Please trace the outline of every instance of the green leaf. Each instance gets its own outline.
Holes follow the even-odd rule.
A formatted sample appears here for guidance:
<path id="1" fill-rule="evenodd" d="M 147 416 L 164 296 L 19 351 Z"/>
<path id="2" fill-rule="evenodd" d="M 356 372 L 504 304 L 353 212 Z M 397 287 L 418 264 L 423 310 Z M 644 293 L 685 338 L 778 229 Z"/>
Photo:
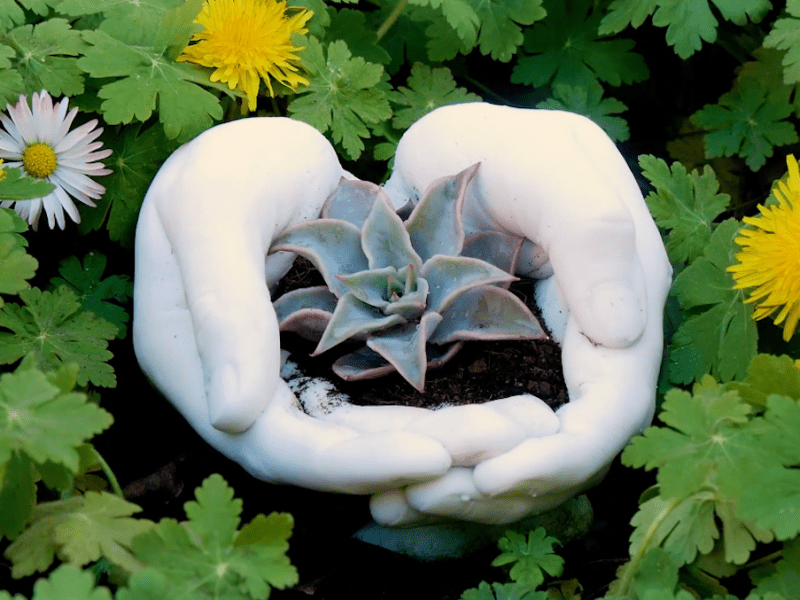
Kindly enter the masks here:
<path id="1" fill-rule="evenodd" d="M 148 46 L 153 44 L 154 35 L 171 10 L 178 8 L 183 4 L 181 0 L 64 0 L 56 6 L 59 13 L 74 17 L 102 13 L 104 18 L 98 29 L 121 41 L 134 46 Z M 168 27 L 176 24 L 173 20 L 180 15 L 173 13 L 168 19 L 173 23 L 167 23 Z M 191 12 L 195 2 L 189 2 L 185 8 L 185 12 Z M 173 38 L 170 43 L 178 42 Z"/>
<path id="2" fill-rule="evenodd" d="M 27 359 L 14 372 L 0 374 L 0 460 L 0 464 L 7 462 L 13 452 L 22 452 L 38 463 L 49 461 L 66 466 L 73 472 L 77 472 L 79 465 L 78 447 L 86 440 L 107 428 L 112 422 L 111 415 L 96 405 L 88 402 L 85 394 L 74 392 L 65 393 L 53 383 L 67 372 L 75 370 L 74 366 L 64 367 L 49 377 L 33 366 L 33 360 Z"/>
<path id="3" fill-rule="evenodd" d="M 11 209 L 5 208 L 0 208 L 0 293 L 9 294 L 15 294 L 28 287 L 27 280 L 33 277 L 38 266 L 38 261 L 26 252 L 27 241 L 20 234 L 28 229 L 28 224 Z"/>
<path id="4" fill-rule="evenodd" d="M 25 22 L 25 15 L 17 0 L 3 0 L 0 3 L 0 33 L 4 33 L 12 28 Z"/>
<path id="5" fill-rule="evenodd" d="M 694 169 L 690 175 L 680 162 L 673 162 L 671 169 L 665 161 L 650 155 L 640 155 L 639 160 L 642 173 L 651 183 L 655 189 L 646 198 L 647 205 L 658 226 L 669 230 L 666 240 L 666 248 L 672 264 L 691 263 L 702 254 L 709 242 L 715 226 L 714 219 L 727 209 L 730 202 L 730 195 L 718 193 L 719 187 L 714 171 L 710 166 L 705 166 L 702 175 Z"/>
<path id="6" fill-rule="evenodd" d="M 471 50 L 477 42 L 481 21 L 470 0 L 413 0 L 413 4 L 419 6 L 427 6 L 440 11 L 449 30 L 453 32 L 457 38 Z"/>
<path id="7" fill-rule="evenodd" d="M 781 540 L 792 539 L 800 533 L 800 520 L 797 516 L 800 512 L 800 472 L 797 468 L 800 464 L 800 407 L 796 399 L 772 394 L 766 400 L 767 410 L 760 424 L 764 427 L 764 437 L 771 444 L 778 445 L 783 454 L 781 461 L 776 460 L 768 467 L 760 470 L 748 479 L 748 484 L 743 489 L 739 499 L 739 511 L 742 518 L 750 519 L 762 527 L 772 530 L 777 538 Z"/>
<path id="8" fill-rule="evenodd" d="M 627 141 L 630 136 L 628 124 L 624 119 L 615 115 L 627 110 L 627 106 L 617 99 L 611 98 L 602 99 L 603 89 L 598 86 L 590 86 L 586 88 L 574 87 L 566 85 L 556 84 L 554 88 L 554 97 L 537 104 L 535 108 L 567 111 L 586 116 L 604 129 L 611 139 L 618 142 Z"/>
<path id="9" fill-rule="evenodd" d="M 50 574 L 47 579 L 42 578 L 36 581 L 32 600 L 112 600 L 111 592 L 106 587 L 96 587 L 96 579 L 93 573 L 89 571 L 83 571 L 72 565 L 62 565 Z"/>
<path id="10" fill-rule="evenodd" d="M 83 31 L 83 37 L 92 45 L 78 61 L 79 67 L 95 78 L 114 77 L 118 79 L 101 87 L 97 95 L 104 100 L 100 108 L 108 124 L 128 124 L 135 120 L 146 121 L 158 107 L 159 119 L 168 138 L 186 141 L 210 127 L 222 118 L 222 110 L 218 97 L 195 84 L 212 85 L 205 70 L 186 63 L 176 63 L 163 55 L 167 48 L 150 46 L 130 46 L 101 31 Z"/>
<path id="11" fill-rule="evenodd" d="M 676 388 L 667 393 L 659 417 L 668 427 L 650 427 L 640 436 L 635 437 L 622 453 L 623 463 L 631 467 L 659 468 L 657 477 L 663 497 L 682 498 L 711 486 L 720 486 L 724 477 L 741 478 L 740 471 L 746 468 L 756 469 L 777 460 L 778 455 L 774 449 L 764 444 L 751 428 L 744 427 L 752 410 L 749 404 L 741 400 L 735 391 L 727 391 L 707 375 L 700 384 L 695 384 L 693 394 Z"/>
<path id="12" fill-rule="evenodd" d="M 25 25 L 12 30 L 2 40 L 16 50 L 16 56 L 10 58 L 10 66 L 19 76 L 19 88 L 8 85 L 0 87 L 3 102 L 14 102 L 20 94 L 36 90 L 45 89 L 54 96 L 66 95 L 71 96 L 80 94 L 84 92 L 83 76 L 75 58 L 85 47 L 80 32 L 73 30 L 67 20 L 55 18 L 40 22 L 36 25 Z"/>
<path id="13" fill-rule="evenodd" d="M 737 155 L 745 159 L 746 164 L 754 171 L 762 167 L 773 152 L 773 147 L 796 143 L 799 139 L 793 124 L 783 120 L 793 113 L 793 106 L 786 102 L 771 101 L 768 97 L 768 90 L 751 79 L 745 79 L 733 90 L 721 96 L 718 104 L 706 106 L 690 117 L 694 123 L 708 132 L 706 136 L 706 158 Z"/>
<path id="14" fill-rule="evenodd" d="M 793 359 L 787 355 L 779 356 L 774 356 L 766 354 L 758 354 L 752 360 L 748 368 L 747 377 L 741 382 L 730 382 L 727 388 L 736 390 L 744 401 L 765 407 L 768 396 L 773 394 L 786 396 L 794 400 L 800 400 L 800 373 Z"/>
<path id="15" fill-rule="evenodd" d="M 652 15 L 659 4 L 659 0 L 613 0 L 607 9 L 606 13 L 603 17 L 598 29 L 599 35 L 605 35 L 619 33 L 629 26 L 636 28 L 642 25 L 647 18 Z"/>
<path id="16" fill-rule="evenodd" d="M 531 25 L 535 22 L 544 18 L 549 13 L 542 6 L 542 0 L 497 0 L 489 2 L 481 0 L 469 0 L 481 24 L 478 40 L 478 46 L 482 54 L 500 62 L 509 62 L 525 39 L 520 25 Z"/>
<path id="17" fill-rule="evenodd" d="M 546 591 L 533 591 L 523 584 L 517 583 L 497 583 L 489 584 L 485 582 L 481 582 L 477 588 L 470 589 L 465 591 L 460 598 L 460 600 L 547 600 L 550 598 Z"/>
<path id="18" fill-rule="evenodd" d="M 693 562 L 699 553 L 706 553 L 712 550 L 719 533 L 714 517 L 713 493 L 701 492 L 682 499 L 669 499 L 659 495 L 652 498 L 641 504 L 638 511 L 631 520 L 634 530 L 631 536 L 630 553 L 632 557 L 638 557 L 653 548 L 661 546 L 681 565 Z"/>
<path id="19" fill-rule="evenodd" d="M 87 492 L 86 494 L 52 502 L 39 503 L 35 508 L 29 526 L 8 548 L 5 554 L 13 563 L 12 576 L 17 578 L 48 570 L 56 556 L 62 561 L 82 566 L 96 561 L 103 557 L 130 573 L 139 570 L 143 567 L 131 554 L 132 541 L 135 536 L 152 528 L 155 524 L 148 520 L 131 518 L 141 508 L 115 495 L 103 492 Z"/>
<path id="20" fill-rule="evenodd" d="M 272 587 L 283 588 L 297 583 L 297 573 L 285 554 L 288 547 L 287 540 L 292 524 L 290 515 L 258 516 L 237 534 L 241 502 L 233 499 L 233 492 L 219 475 L 211 475 L 196 492 L 196 501 L 185 504 L 189 520 L 184 526 L 171 519 L 164 519 L 152 529 L 134 538 L 133 545 L 136 555 L 147 567 L 130 577 L 129 588 L 119 591 L 118 600 L 131 600 L 139 598 L 190 598 L 198 597 L 235 600 L 266 599 Z"/>
<path id="21" fill-rule="evenodd" d="M 781 464 L 786 458 L 787 442 L 776 427 L 759 419 L 749 419 L 752 407 L 740 399 L 735 391 L 730 391 L 706 375 L 701 384 L 694 385 L 693 394 L 675 389 L 667 393 L 660 418 L 666 427 L 649 427 L 642 435 L 633 439 L 622 455 L 623 464 L 634 467 L 658 468 L 657 478 L 661 495 L 643 504 L 634 524 L 642 528 L 632 538 L 632 555 L 647 545 L 662 545 L 682 564 L 694 561 L 697 551 L 705 554 L 711 551 L 718 533 L 714 520 L 715 514 L 722 525 L 725 557 L 728 562 L 744 564 L 758 541 L 770 541 L 772 537 L 763 524 L 745 515 L 736 515 L 737 499 L 748 493 L 761 473 Z M 761 497 L 774 494 L 759 487 Z M 800 410 L 795 419 L 800 426 Z"/>
<path id="22" fill-rule="evenodd" d="M 366 15 L 363 11 L 348 9 L 342 9 L 338 11 L 332 10 L 333 15 L 329 26 L 325 32 L 325 42 L 329 43 L 338 40 L 343 40 L 353 55 L 363 58 L 366 62 L 385 65 L 391 61 L 391 57 L 384 48 L 378 45 L 376 34 L 371 24 L 367 24 Z"/>
<path id="23" fill-rule="evenodd" d="M 733 289 L 733 279 L 726 269 L 734 260 L 738 248 L 733 241 L 741 225 L 735 220 L 730 219 L 718 225 L 712 235 L 704 253 L 678 275 L 673 285 L 673 292 L 678 298 L 687 315 L 672 339 L 669 352 L 670 361 L 669 370 L 671 382 L 687 384 L 710 372 L 721 381 L 745 378 L 751 359 L 755 356 L 758 336 L 756 325 L 752 317 L 752 304 L 744 304 L 744 292 Z"/>
<path id="24" fill-rule="evenodd" d="M 794 107 L 795 115 L 800 114 L 800 81 L 789 84 L 785 83 L 781 65 L 787 55 L 786 51 L 762 47 L 753 51 L 753 56 L 756 60 L 745 62 L 741 67 L 738 74 L 740 79 L 752 79 L 759 85 L 767 90 L 767 101 L 778 105 L 787 103 L 791 103 Z"/>
<path id="25" fill-rule="evenodd" d="M 782 59 L 783 71 L 783 81 L 787 84 L 800 82 L 800 3 L 790 0 L 785 4 L 790 17 L 776 20 L 772 29 L 763 41 L 763 47 L 768 48 L 774 48 L 787 51 Z"/>
<path id="26" fill-rule="evenodd" d="M 390 118 L 392 113 L 385 92 L 377 87 L 383 76 L 383 67 L 366 61 L 359 57 L 353 57 L 345 42 L 340 40 L 330 44 L 327 49 L 327 59 L 319 41 L 312 37 L 308 39 L 307 46 L 302 56 L 303 63 L 309 73 L 310 85 L 304 88 L 288 106 L 290 115 L 313 126 L 323 133 L 329 132 L 334 142 L 342 145 L 347 156 L 355 161 L 364 149 L 363 140 L 371 136 L 367 124 L 373 125 Z"/>
<path id="27" fill-rule="evenodd" d="M 60 278 L 51 278 L 50 283 L 56 287 L 67 285 L 77 296 L 81 303 L 83 309 L 88 310 L 116 326 L 118 330 L 117 337 L 121 339 L 125 337 L 130 316 L 123 307 L 108 300 L 113 300 L 118 303 L 126 303 L 133 293 L 133 286 L 127 275 L 102 278 L 107 262 L 106 256 L 98 252 L 91 252 L 83 258 L 83 263 L 74 255 L 61 261 L 59 268 Z"/>
<path id="28" fill-rule="evenodd" d="M 62 363 L 77 363 L 80 368 L 77 378 L 79 385 L 93 384 L 104 387 L 115 387 L 116 380 L 112 366 L 107 362 L 113 355 L 107 350 L 108 340 L 115 338 L 117 327 L 87 311 L 80 311 L 80 304 L 72 291 L 66 287 L 61 287 L 50 293 L 34 288 L 23 290 L 19 294 L 24 305 L 6 303 L 0 310 L 0 325 L 12 332 L 0 332 L 0 364 L 10 364 L 29 353 L 33 354 L 41 368 L 48 370 L 57 369 Z"/>
<path id="29" fill-rule="evenodd" d="M 35 469 L 33 463 L 26 453 L 12 451 L 9 459 L 4 463 L 0 463 L 0 538 L 5 537 L 13 539 L 23 531 L 33 511 L 36 501 Z M 0 429 L 0 448 L 4 445 L 8 433 Z"/>
<path id="30" fill-rule="evenodd" d="M 425 31 L 428 41 L 426 45 L 427 49 L 427 57 L 429 61 L 437 62 L 451 60 L 456 57 L 459 53 L 466 55 L 470 53 L 474 47 L 474 42 L 470 44 L 461 39 L 456 32 L 448 23 L 444 17 L 440 17 L 431 19 L 429 24 Z"/>
<path id="31" fill-rule="evenodd" d="M 774 565 L 774 572 L 767 576 L 757 580 L 757 585 L 753 592 L 758 594 L 765 600 L 782 600 L 800 597 L 800 540 L 791 540 L 784 545 L 781 559 Z"/>
<path id="32" fill-rule="evenodd" d="M 507 531 L 504 537 L 498 541 L 498 547 L 503 553 L 492 562 L 492 566 L 500 566 L 512 563 L 510 574 L 512 580 L 534 589 L 543 583 L 545 572 L 553 577 L 562 574 L 564 560 L 553 552 L 554 545 L 558 543 L 557 539 L 546 535 L 546 531 L 542 527 L 538 527 L 533 531 L 529 532 L 527 539 L 522 535 L 513 531 Z"/>
<path id="33" fill-rule="evenodd" d="M 520 58 L 512 74 L 512 82 L 542 87 L 550 83 L 589 88 L 598 87 L 598 80 L 615 86 L 642 81 L 649 77 L 649 71 L 641 55 L 631 52 L 635 42 L 626 39 L 608 40 L 599 40 L 597 30 L 602 13 L 598 10 L 588 13 L 593 4 L 590 0 L 545 0 L 544 6 L 547 10 L 547 19 L 526 30 L 524 49 L 527 55 Z"/>
<path id="34" fill-rule="evenodd" d="M 718 23 L 707 0 L 615 0 L 609 5 L 607 13 L 600 24 L 599 31 L 601 35 L 618 33 L 630 25 L 637 29 L 651 14 L 653 25 L 660 27 L 667 27 L 666 38 L 667 42 L 681 58 L 687 58 L 701 48 L 703 41 L 710 43 L 716 42 Z M 741 26 L 746 24 L 748 20 L 758 23 L 772 6 L 770 0 L 711 0 L 714 6 L 723 18 Z"/>
<path id="35" fill-rule="evenodd" d="M 55 189 L 55 185 L 44 180 L 40 180 L 22 176 L 21 170 L 17 168 L 6 168 L 1 170 L 6 174 L 0 180 L 0 200 L 21 200 L 41 198 L 47 195 Z"/>
<path id="36" fill-rule="evenodd" d="M 122 128 L 118 135 L 107 136 L 106 144 L 113 152 L 107 165 L 114 172 L 103 181 L 107 191 L 97 202 L 97 208 L 80 208 L 81 220 L 79 231 L 83 234 L 99 229 L 105 222 L 111 239 L 129 247 L 133 245 L 135 229 L 140 208 L 148 188 L 160 166 L 178 144 L 167 140 L 162 127 L 152 126 L 141 132 L 141 124 Z"/>
<path id="37" fill-rule="evenodd" d="M 434 69 L 421 63 L 415 63 L 412 67 L 407 83 L 408 87 L 398 86 L 397 91 L 390 93 L 390 101 L 403 107 L 396 110 L 392 122 L 392 126 L 400 130 L 405 130 L 422 117 L 437 108 L 447 105 L 469 102 L 477 102 L 481 100 L 479 96 L 469 92 L 465 89 L 457 87 L 450 70 L 444 67 Z"/>

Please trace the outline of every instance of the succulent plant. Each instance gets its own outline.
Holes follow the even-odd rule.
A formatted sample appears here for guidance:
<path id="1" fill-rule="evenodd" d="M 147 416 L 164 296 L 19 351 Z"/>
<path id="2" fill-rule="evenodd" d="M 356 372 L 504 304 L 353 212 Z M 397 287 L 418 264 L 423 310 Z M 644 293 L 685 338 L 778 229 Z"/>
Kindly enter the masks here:
<path id="1" fill-rule="evenodd" d="M 312 355 L 317 355 L 347 340 L 364 340 L 367 345 L 338 359 L 333 366 L 334 373 L 347 380 L 372 378 L 396 371 L 422 392 L 427 367 L 441 365 L 455 354 L 466 340 L 535 339 L 547 337 L 538 321 L 523 302 L 507 290 L 523 240 L 496 231 L 466 236 L 462 213 L 468 186 L 479 168 L 478 163 L 455 176 L 442 178 L 430 185 L 415 206 L 412 201 L 396 213 L 381 186 L 345 178 L 323 207 L 321 218 L 292 226 L 274 241 L 270 251 L 289 251 L 308 258 L 323 276 L 326 285 L 290 291 L 274 302 L 281 331 L 294 331 L 318 344 Z M 399 214 L 411 212 L 404 221 Z"/>

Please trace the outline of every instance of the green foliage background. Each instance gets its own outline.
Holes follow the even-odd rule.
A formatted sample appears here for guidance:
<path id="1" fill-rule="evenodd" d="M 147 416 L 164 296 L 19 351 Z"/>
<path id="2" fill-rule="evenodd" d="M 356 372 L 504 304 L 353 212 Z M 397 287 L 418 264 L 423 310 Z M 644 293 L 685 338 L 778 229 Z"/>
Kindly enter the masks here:
<path id="1" fill-rule="evenodd" d="M 153 176 L 171 151 L 215 124 L 251 116 L 289 116 L 311 124 L 330 138 L 350 171 L 378 182 L 387 175 L 399 136 L 417 119 L 442 105 L 480 100 L 519 107 L 567 110 L 591 117 L 615 139 L 648 190 L 646 201 L 661 231 L 676 275 L 666 314 L 665 353 L 659 392 L 661 419 L 626 449 L 621 460 L 630 467 L 657 470 L 657 486 L 645 493 L 634 519 L 630 562 L 622 567 L 606 598 L 732 600 L 725 583 L 737 573 L 749 573 L 748 600 L 787 600 L 800 597 L 800 438 L 800 378 L 793 360 L 800 357 L 800 337 L 785 343 L 769 319 L 757 323 L 726 268 L 736 260 L 735 234 L 786 170 L 785 155 L 799 150 L 800 0 L 289 0 L 314 11 L 301 57 L 311 85 L 261 97 L 255 114 L 242 114 L 243 95 L 209 79 L 211 70 L 175 61 L 195 30 L 201 0 L 3 0 L 0 4 L 0 105 L 44 89 L 82 109 L 78 120 L 99 119 L 113 174 L 100 180 L 107 189 L 97 208 L 81 207 L 82 222 L 66 232 L 32 231 L 11 209 L 0 209 L 0 378 L 0 536 L 14 576 L 36 579 L 32 598 L 172 598 L 207 584 L 209 597 L 266 598 L 270 589 L 293 585 L 298 578 L 285 555 L 292 524 L 289 514 L 259 515 L 240 529 L 241 504 L 219 475 L 204 481 L 183 522 L 136 518 L 139 507 L 125 500 L 112 471 L 91 441 L 111 425 L 118 369 L 131 369 L 111 350 L 129 347 L 132 247 L 138 210 Z M 536 589 L 563 569 L 552 539 L 539 532 L 502 538 L 497 566 L 508 564 L 510 583 L 484 584 L 463 594 L 466 600 L 497 598 L 579 598 L 578 582 Z M 0 199 L 40 197 L 49 187 L 10 168 L 0 182 Z M 95 572 L 114 572 L 116 585 L 98 587 Z M 184 559 L 191 567 L 169 569 Z M 23 597 L 0 591 L 0 599 Z"/>

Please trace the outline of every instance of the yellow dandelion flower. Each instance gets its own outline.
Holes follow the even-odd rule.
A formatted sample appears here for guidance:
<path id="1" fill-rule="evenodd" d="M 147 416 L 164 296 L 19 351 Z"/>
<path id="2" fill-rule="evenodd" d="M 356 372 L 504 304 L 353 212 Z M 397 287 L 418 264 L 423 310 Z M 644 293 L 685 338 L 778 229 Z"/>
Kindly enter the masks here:
<path id="1" fill-rule="evenodd" d="M 800 169 L 794 155 L 787 156 L 789 176 L 786 182 L 779 181 L 772 190 L 779 203 L 769 206 L 758 205 L 758 209 L 761 214 L 755 217 L 744 217 L 744 222 L 753 227 L 742 229 L 734 241 L 743 248 L 736 256 L 739 263 L 728 267 L 736 282 L 734 289 L 754 288 L 746 302 L 757 302 L 753 315 L 754 319 L 759 320 L 778 312 L 774 324 L 784 326 L 783 338 L 786 342 L 793 336 L 800 318 Z"/>
<path id="2" fill-rule="evenodd" d="M 255 110 L 260 80 L 264 80 L 271 96 L 275 96 L 270 77 L 293 90 L 299 85 L 310 83 L 299 72 L 299 53 L 304 47 L 293 46 L 291 39 L 293 33 L 307 33 L 305 25 L 313 15 L 311 11 L 301 8 L 292 8 L 292 15 L 287 15 L 286 1 L 266 0 L 206 0 L 195 22 L 205 27 L 193 36 L 191 41 L 177 60 L 196 64 L 215 69 L 210 78 L 213 83 L 219 81 L 227 84 L 230 89 L 238 89 L 246 94 L 249 110 Z"/>

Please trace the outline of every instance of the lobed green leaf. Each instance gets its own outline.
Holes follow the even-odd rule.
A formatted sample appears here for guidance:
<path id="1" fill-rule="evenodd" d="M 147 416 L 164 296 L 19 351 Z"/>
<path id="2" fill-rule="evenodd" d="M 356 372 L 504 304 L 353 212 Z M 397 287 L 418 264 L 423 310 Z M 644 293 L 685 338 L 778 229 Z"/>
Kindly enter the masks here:
<path id="1" fill-rule="evenodd" d="M 758 335 L 755 321 L 751 318 L 753 305 L 744 303 L 744 292 L 733 289 L 733 279 L 726 269 L 734 260 L 738 248 L 732 240 L 738 234 L 739 222 L 730 218 L 717 226 L 703 254 L 679 274 L 673 285 L 673 291 L 688 315 L 671 340 L 669 374 L 670 380 L 676 383 L 689 383 L 709 373 L 723 381 L 744 378 L 751 360 L 756 353 Z"/>
<path id="2" fill-rule="evenodd" d="M 457 87 L 450 70 L 444 67 L 435 69 L 421 63 L 414 63 L 407 81 L 408 87 L 398 86 L 396 91 L 391 92 L 389 99 L 394 103 L 403 107 L 396 110 L 392 122 L 393 127 L 404 130 L 428 113 L 442 106 L 470 102 L 476 102 L 481 100 L 480 96 L 467 91 L 466 89 Z"/>
<path id="3" fill-rule="evenodd" d="M 615 98 L 602 98 L 603 91 L 600 86 L 576 87 L 560 84 L 553 85 L 554 97 L 537 104 L 535 108 L 567 111 L 586 116 L 604 129 L 611 139 L 617 142 L 627 141 L 630 136 L 628 124 L 622 117 L 614 116 L 627 110 L 627 106 Z"/>
<path id="4" fill-rule="evenodd" d="M 756 171 L 764 165 L 767 159 L 773 155 L 773 147 L 795 143 L 800 140 L 793 124 L 784 120 L 795 110 L 790 103 L 768 98 L 768 90 L 751 79 L 744 79 L 736 89 L 721 96 L 718 104 L 706 106 L 690 117 L 694 123 L 707 131 L 706 138 L 706 158 L 737 155 L 743 158 L 752 171 Z"/>
<path id="5" fill-rule="evenodd" d="M 80 385 L 85 385 L 89 382 L 102 387 L 113 387 L 117 384 L 113 368 L 108 362 L 112 355 L 107 349 L 108 341 L 116 337 L 117 327 L 87 311 L 82 311 L 75 294 L 68 287 L 61 287 L 52 292 L 42 291 L 35 288 L 22 290 L 19 294 L 23 304 L 7 303 L 0 309 L 0 325 L 11 332 L 0 332 L 0 364 L 11 364 L 31 352 L 40 367 L 47 370 L 58 369 L 62 364 L 73 363 L 79 365 L 77 380 Z"/>
<path id="6" fill-rule="evenodd" d="M 512 73 L 512 81 L 537 87 L 562 84 L 582 88 L 597 88 L 599 80 L 615 86 L 642 81 L 648 78 L 649 72 L 642 56 L 636 53 L 630 52 L 635 44 L 630 40 L 598 40 L 598 27 L 602 14 L 599 10 L 588 11 L 595 5 L 589 0 L 573 0 L 566 2 L 559 0 L 545 0 L 544 5 L 547 11 L 547 19 L 526 30 L 524 48 L 526 55 L 520 58 Z"/>
<path id="7" fill-rule="evenodd" d="M 675 162 L 670 166 L 663 160 L 650 155 L 640 155 L 639 160 L 642 173 L 656 189 L 646 197 L 647 206 L 659 226 L 669 230 L 666 239 L 666 248 L 671 262 L 675 264 L 691 263 L 702 254 L 710 241 L 712 232 L 716 226 L 714 220 L 727 209 L 730 202 L 730 195 L 718 193 L 719 187 L 714 171 L 710 166 L 705 166 L 702 175 L 695 170 L 689 173 L 681 163 Z"/>
<path id="8" fill-rule="evenodd" d="M 378 85 L 383 77 L 383 66 L 366 62 L 362 57 L 353 57 L 346 43 L 340 39 L 331 43 L 325 53 L 321 44 L 316 38 L 310 37 L 302 56 L 303 64 L 309 73 L 310 85 L 298 93 L 288 106 L 289 115 L 313 126 L 323 133 L 329 132 L 334 142 L 343 146 L 346 155 L 353 160 L 357 159 L 364 149 L 363 140 L 371 136 L 367 125 L 374 125 L 390 118 L 392 113 L 386 94 Z"/>
<path id="9" fill-rule="evenodd" d="M 133 538 L 153 527 L 155 523 L 142 519 L 130 518 L 141 508 L 115 495 L 104 492 L 91 492 L 58 501 L 40 503 L 35 508 L 28 528 L 7 548 L 5 555 L 13 562 L 12 575 L 17 578 L 45 571 L 51 566 L 55 558 L 81 566 L 94 562 L 103 557 L 130 573 L 140 570 L 143 566 L 133 556 L 131 551 Z"/>
<path id="10" fill-rule="evenodd" d="M 20 234 L 28 229 L 28 224 L 11 209 L 5 208 L 0 208 L 0 293 L 7 294 L 15 294 L 29 286 L 27 280 L 33 277 L 38 266 L 38 261 L 26 252 L 27 241 Z"/>

